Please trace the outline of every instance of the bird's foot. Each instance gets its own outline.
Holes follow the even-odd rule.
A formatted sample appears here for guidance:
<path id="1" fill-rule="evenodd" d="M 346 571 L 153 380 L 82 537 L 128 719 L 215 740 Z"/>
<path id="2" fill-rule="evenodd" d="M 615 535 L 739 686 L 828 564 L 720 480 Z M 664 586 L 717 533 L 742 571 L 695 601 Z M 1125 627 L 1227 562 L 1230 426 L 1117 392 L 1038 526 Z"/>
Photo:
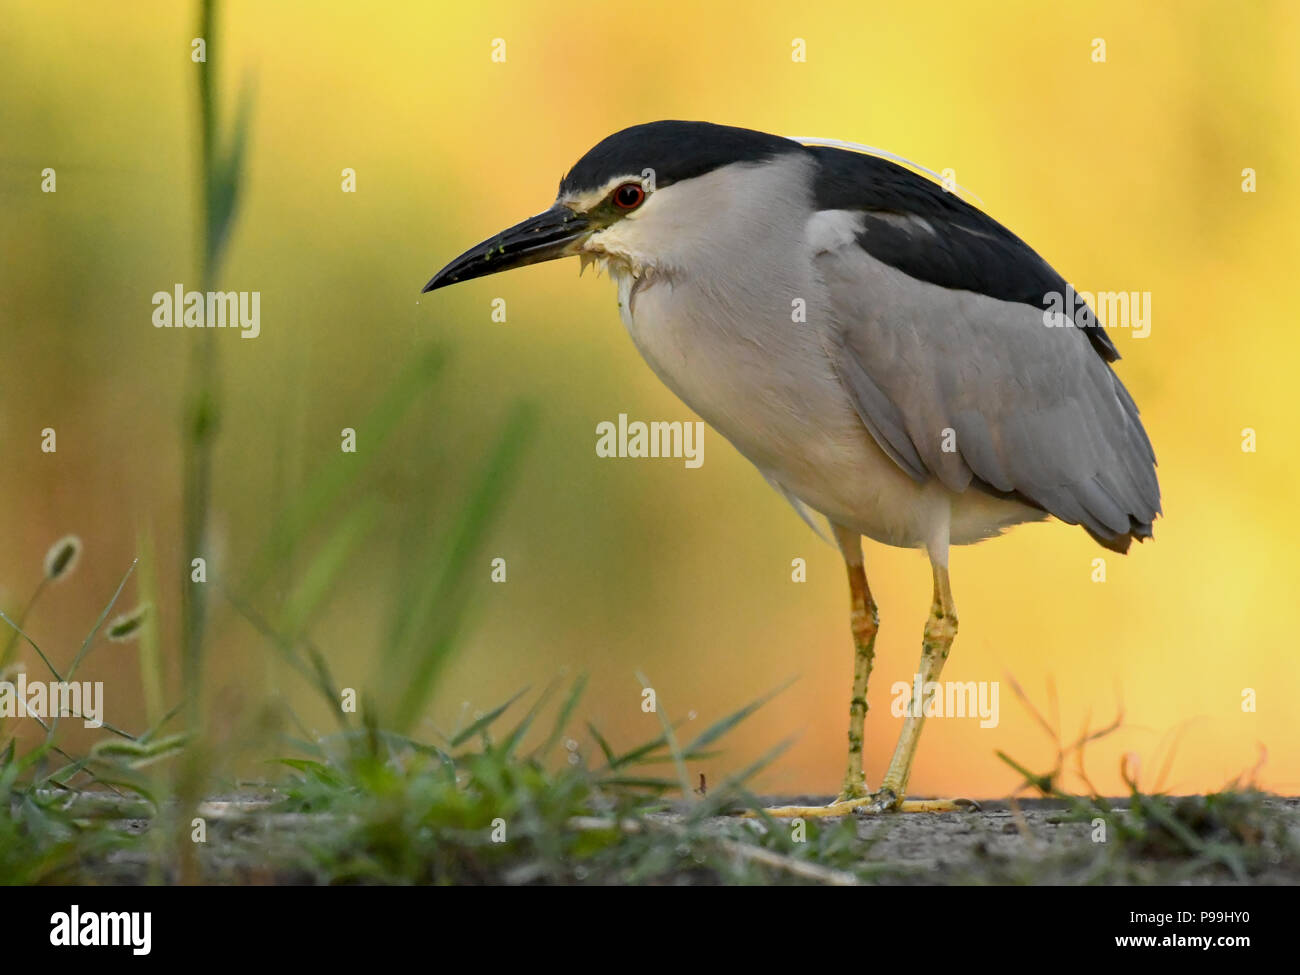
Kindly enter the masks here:
<path id="1" fill-rule="evenodd" d="M 956 798 L 952 799 L 927 799 L 905 800 L 898 805 L 897 811 L 908 813 L 979 812 L 982 808 L 977 801 L 967 798 Z"/>
<path id="2" fill-rule="evenodd" d="M 914 800 L 900 799 L 891 789 L 883 788 L 872 794 L 853 798 L 841 796 L 825 806 L 786 806 L 770 807 L 764 810 L 767 815 L 776 818 L 828 818 L 849 815 L 873 815 L 892 812 L 913 813 L 970 812 L 981 810 L 979 804 L 973 800 L 961 798 L 955 799 L 920 799 Z M 757 816 L 753 811 L 746 816 Z"/>
<path id="3" fill-rule="evenodd" d="M 829 805 L 834 805 L 851 801 L 871 798 L 873 794 L 860 771 L 852 771 L 846 775 L 838 795 Z"/>

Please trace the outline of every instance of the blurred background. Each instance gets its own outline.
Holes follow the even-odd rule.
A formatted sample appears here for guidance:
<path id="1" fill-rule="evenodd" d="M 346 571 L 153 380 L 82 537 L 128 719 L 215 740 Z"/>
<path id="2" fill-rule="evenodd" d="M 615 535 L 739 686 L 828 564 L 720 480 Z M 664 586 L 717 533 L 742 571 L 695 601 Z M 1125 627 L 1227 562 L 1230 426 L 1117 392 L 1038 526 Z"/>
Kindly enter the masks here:
<path id="1" fill-rule="evenodd" d="M 375 671 L 414 543 L 448 520 L 515 404 L 534 403 L 539 420 L 463 593 L 470 611 L 425 718 L 426 730 L 566 674 L 592 677 L 581 711 L 619 745 L 655 734 L 659 718 L 641 711 L 640 669 L 670 716 L 699 727 L 794 677 L 798 680 L 734 732 L 710 774 L 736 769 L 784 738 L 795 740 L 759 783 L 771 792 L 833 791 L 842 776 L 851 658 L 843 565 L 718 434 L 705 433 L 705 462 L 597 459 L 594 428 L 602 419 L 693 420 L 641 361 L 620 325 L 610 282 L 577 277 L 576 261 L 542 265 L 420 297 L 419 287 L 453 255 L 552 202 L 559 177 L 588 147 L 622 126 L 660 118 L 704 119 L 790 135 L 834 137 L 882 146 L 955 177 L 1080 289 L 1152 292 L 1150 336 L 1115 330 L 1120 375 L 1137 400 L 1157 451 L 1165 510 L 1153 543 L 1113 557 L 1076 528 L 1037 524 L 952 555 L 961 630 L 944 679 L 1002 682 L 997 728 L 966 719 L 929 721 L 911 785 L 917 794 L 1004 795 L 1019 779 L 994 751 L 1046 770 L 1056 747 L 1010 690 L 1012 677 L 1051 719 L 1054 705 L 1066 738 L 1124 715 L 1123 730 L 1090 748 L 1088 768 L 1098 789 L 1120 792 L 1119 756 L 1141 755 L 1142 785 L 1184 791 L 1214 790 L 1267 756 L 1257 781 L 1282 793 L 1300 789 L 1300 667 L 1293 640 L 1299 456 L 1293 374 L 1300 344 L 1283 291 L 1297 264 L 1300 6 L 1290 3 L 1038 3 L 650 5 L 255 3 L 224 3 L 207 57 L 217 67 L 220 114 L 232 119 L 241 84 L 251 93 L 239 205 L 215 287 L 261 293 L 261 335 L 216 334 L 224 408 L 213 460 L 213 574 L 242 579 L 286 505 L 340 455 L 340 430 L 358 429 L 359 495 L 376 506 L 338 582 L 305 627 L 343 685 L 382 694 Z M 177 698 L 183 569 L 181 420 L 195 331 L 152 327 L 154 292 L 199 288 L 195 9 L 166 0 L 122 4 L 4 2 L 0 9 L 0 603 L 12 615 L 37 585 L 46 548 L 69 532 L 85 542 L 77 572 L 45 593 L 26 627 L 55 659 L 68 661 L 133 558 L 151 541 L 168 703 Z M 868 781 L 878 782 L 898 734 L 888 688 L 914 672 L 931 591 L 924 555 L 867 543 L 867 567 L 882 618 L 867 735 Z M 218 715 L 285 698 L 309 729 L 329 727 L 319 703 L 241 615 L 214 597 L 208 637 L 208 688 Z M 434 343 L 447 349 L 447 362 L 382 445 L 367 440 L 366 420 L 402 369 Z M 134 643 L 97 650 L 80 675 L 105 682 L 110 720 L 127 727 L 144 722 Z M 270 615 L 294 586 L 294 565 L 248 597 Z M 506 559 L 507 582 L 491 582 L 491 559 Z M 57 193 L 40 192 L 44 168 L 57 171 Z M 39 449 L 45 427 L 57 430 L 57 453 Z M 807 560 L 807 582 L 791 581 L 794 558 Z M 341 192 L 344 168 L 356 170 L 356 193 Z M 506 299 L 507 322 L 491 320 L 494 298 Z M 1243 452 L 1243 428 L 1256 430 L 1257 451 Z M 1257 191 L 1243 193 L 1243 169 L 1256 171 Z"/>

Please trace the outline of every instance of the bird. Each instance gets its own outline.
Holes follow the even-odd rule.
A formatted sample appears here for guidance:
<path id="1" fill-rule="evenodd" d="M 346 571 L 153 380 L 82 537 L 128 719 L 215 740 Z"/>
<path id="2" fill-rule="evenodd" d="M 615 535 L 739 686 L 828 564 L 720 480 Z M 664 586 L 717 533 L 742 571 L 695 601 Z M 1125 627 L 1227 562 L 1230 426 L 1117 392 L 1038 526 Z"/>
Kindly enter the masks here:
<path id="1" fill-rule="evenodd" d="M 863 768 L 864 729 L 880 614 L 867 581 L 862 539 L 926 552 L 934 591 L 917 673 L 922 687 L 938 680 L 957 633 L 958 618 L 949 576 L 949 549 L 999 536 L 1011 526 L 1053 518 L 1082 528 L 1105 549 L 1125 554 L 1133 540 L 1149 540 L 1161 508 L 1155 454 L 1134 400 L 1112 367 L 1120 354 L 1089 305 L 1061 300 L 1073 287 L 1023 240 L 922 168 L 884 150 L 836 140 L 791 138 L 703 121 L 664 120 L 630 126 L 600 141 L 568 169 L 552 206 L 467 250 L 427 281 L 423 293 L 505 270 L 571 256 L 606 272 L 617 286 L 619 317 L 645 362 L 676 396 L 747 458 L 815 531 L 820 513 L 843 557 L 848 575 L 853 662 L 846 771 L 838 795 L 826 805 L 772 807 L 768 813 L 787 816 L 957 811 L 977 805 L 968 799 L 909 799 L 908 785 L 925 715 L 909 707 L 880 787 L 870 789 Z"/>

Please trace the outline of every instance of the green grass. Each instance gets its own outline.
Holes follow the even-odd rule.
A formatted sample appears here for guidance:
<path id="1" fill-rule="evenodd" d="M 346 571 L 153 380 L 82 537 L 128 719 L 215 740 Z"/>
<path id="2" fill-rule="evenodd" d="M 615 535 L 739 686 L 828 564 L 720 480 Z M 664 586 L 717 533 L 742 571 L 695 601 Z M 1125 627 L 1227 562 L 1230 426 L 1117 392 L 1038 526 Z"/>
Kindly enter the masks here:
<path id="1" fill-rule="evenodd" d="M 87 799 L 108 801 L 118 808 L 132 807 L 138 811 L 156 810 L 160 797 L 156 783 L 145 769 L 181 752 L 187 736 L 166 731 L 180 707 L 174 707 L 144 732 L 131 734 L 104 718 L 101 738 L 83 755 L 72 754 L 60 743 L 60 729 L 65 721 L 83 719 L 82 713 L 26 717 L 44 733 L 21 739 L 26 747 L 19 748 L 18 725 L 22 718 L 0 718 L 0 774 L 0 877 L 5 883 L 24 884 L 82 878 L 82 864 L 131 845 L 132 839 L 117 829 L 106 829 L 81 815 Z M 28 674 L 29 681 L 71 681 L 89 654 L 107 642 L 126 642 L 138 638 L 151 614 L 144 605 L 107 622 L 135 568 L 132 563 L 66 666 L 62 668 L 9 614 L 0 611 L 0 619 L 20 645 L 29 649 L 40 668 Z M 77 561 L 56 558 L 69 539 L 56 542 L 46 560 L 46 582 L 64 584 Z M 0 680 L 14 681 L 21 663 L 0 668 Z M 46 586 L 41 585 L 18 617 L 24 618 Z M 141 672 L 141 679 L 148 681 L 157 676 Z"/>
<path id="2" fill-rule="evenodd" d="M 195 65 L 199 143 L 197 173 L 199 214 L 197 267 L 201 292 L 211 291 L 218 278 L 237 213 L 250 128 L 252 89 L 247 83 L 240 91 L 237 114 L 229 129 L 221 124 L 218 108 L 219 94 L 217 63 L 221 50 L 217 30 L 218 0 L 199 0 L 196 36 L 205 39 L 207 59 Z M 214 452 L 224 409 L 217 335 L 212 329 L 202 329 L 194 340 L 181 436 L 183 461 L 181 578 L 189 579 L 191 560 L 197 557 L 210 558 L 209 533 L 214 479 Z M 190 583 L 183 586 L 180 603 L 181 657 L 187 723 L 191 732 L 198 733 L 203 720 L 202 701 L 205 668 L 204 651 L 210 606 L 207 586 Z"/>
<path id="3" fill-rule="evenodd" d="M 745 784 L 761 764 L 685 806 L 671 801 L 679 782 L 662 768 L 698 760 L 716 740 L 752 710 L 743 708 L 686 744 L 677 745 L 675 728 L 628 749 L 615 750 L 597 730 L 589 729 L 582 746 L 567 726 L 579 706 L 584 681 L 578 680 L 553 709 L 546 706 L 554 695 L 542 694 L 526 709 L 519 697 L 427 745 L 369 727 L 320 741 L 312 758 L 282 760 L 292 771 L 279 790 L 283 798 L 268 813 L 310 814 L 317 817 L 308 849 L 296 848 L 284 866 L 316 882 L 445 883 L 571 883 L 740 882 L 831 873 L 817 855 L 782 843 L 783 829 L 760 832 L 742 821 L 720 826 L 715 818 L 723 809 L 754 806 Z"/>
<path id="4" fill-rule="evenodd" d="M 299 756 L 275 759 L 266 783 L 239 785 L 235 811 L 207 801 L 197 808 L 211 832 L 197 849 L 198 880 L 211 882 L 414 883 L 695 883 L 853 882 L 870 873 L 852 823 L 808 827 L 808 842 L 796 843 L 783 823 L 717 818 L 722 811 L 760 807 L 746 786 L 770 755 L 708 794 L 684 804 L 672 801 L 679 782 L 662 769 L 712 756 L 711 747 L 758 705 L 748 705 L 681 745 L 675 727 L 630 748 L 615 750 L 595 728 L 586 729 L 584 746 L 570 736 L 586 681 L 578 679 L 557 703 L 554 692 L 539 694 L 526 709 L 521 695 L 428 743 L 380 729 L 369 716 L 359 726 L 314 740 L 289 742 Z M 94 883 L 181 879 L 185 867 L 149 836 L 164 821 L 165 796 L 153 794 L 138 769 L 150 762 L 175 755 L 184 746 L 179 736 L 110 739 L 81 758 L 68 755 L 46 768 L 47 745 L 17 756 L 13 739 L 0 756 L 0 876 L 10 883 Z"/>

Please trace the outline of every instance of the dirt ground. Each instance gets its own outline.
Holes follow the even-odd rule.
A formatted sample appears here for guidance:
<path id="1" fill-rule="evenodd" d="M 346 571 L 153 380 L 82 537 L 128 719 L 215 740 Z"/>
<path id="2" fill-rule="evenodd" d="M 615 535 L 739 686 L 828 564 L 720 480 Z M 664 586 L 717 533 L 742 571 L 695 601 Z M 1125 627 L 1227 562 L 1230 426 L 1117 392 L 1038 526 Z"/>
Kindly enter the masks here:
<path id="1" fill-rule="evenodd" d="M 797 882 L 908 885 L 1211 884 L 1300 885 L 1300 798 L 1267 797 L 1252 816 L 1266 828 L 1229 836 L 1209 830 L 1194 840 L 1201 853 L 1170 852 L 1154 840 L 1120 836 L 1112 825 L 1102 837 L 1096 821 L 1073 821 L 1064 802 L 1055 800 L 984 801 L 978 811 L 936 814 L 892 814 L 819 820 L 796 857 L 773 853 L 774 877 Z M 268 795 L 211 799 L 199 808 L 212 830 L 204 852 L 206 883 L 312 883 L 311 873 L 279 866 L 310 845 L 313 837 L 334 824 L 329 815 L 272 812 Z M 96 870 L 101 882 L 133 884 L 175 880 L 149 871 L 149 859 L 137 852 L 113 855 Z M 708 821 L 705 830 L 756 863 L 767 863 L 752 843 L 735 843 L 746 831 L 768 829 L 760 820 L 721 816 Z M 655 814 L 651 831 L 663 830 L 666 843 L 680 827 L 681 814 Z M 824 805 L 828 796 L 769 796 L 771 804 Z M 147 819 L 118 818 L 119 826 L 137 834 L 149 830 Z M 715 876 L 682 874 L 677 883 L 725 883 Z M 815 847 L 819 839 L 834 846 L 833 855 Z M 797 824 L 782 820 L 776 828 L 796 830 Z M 1112 799 L 1117 815 L 1127 803 Z"/>
<path id="2" fill-rule="evenodd" d="M 863 861 L 873 882 L 903 884 L 1078 884 L 1137 883 L 1227 884 L 1235 883 L 1295 885 L 1300 882 L 1300 860 L 1265 851 L 1245 877 L 1211 861 L 1215 840 L 1208 837 L 1205 858 L 1148 855 L 1118 842 L 1113 835 L 1102 838 L 1094 823 L 1070 821 L 1065 801 L 1027 798 L 1012 805 L 1005 801 L 981 801 L 978 812 L 853 817 L 857 834 L 863 845 Z M 1271 798 L 1265 801 L 1269 812 L 1286 831 L 1292 851 L 1300 848 L 1300 798 Z M 773 804 L 819 805 L 829 801 L 827 796 L 774 797 Z M 1116 811 L 1127 810 L 1127 800 L 1112 799 Z M 718 819 L 719 829 L 728 820 Z"/>

